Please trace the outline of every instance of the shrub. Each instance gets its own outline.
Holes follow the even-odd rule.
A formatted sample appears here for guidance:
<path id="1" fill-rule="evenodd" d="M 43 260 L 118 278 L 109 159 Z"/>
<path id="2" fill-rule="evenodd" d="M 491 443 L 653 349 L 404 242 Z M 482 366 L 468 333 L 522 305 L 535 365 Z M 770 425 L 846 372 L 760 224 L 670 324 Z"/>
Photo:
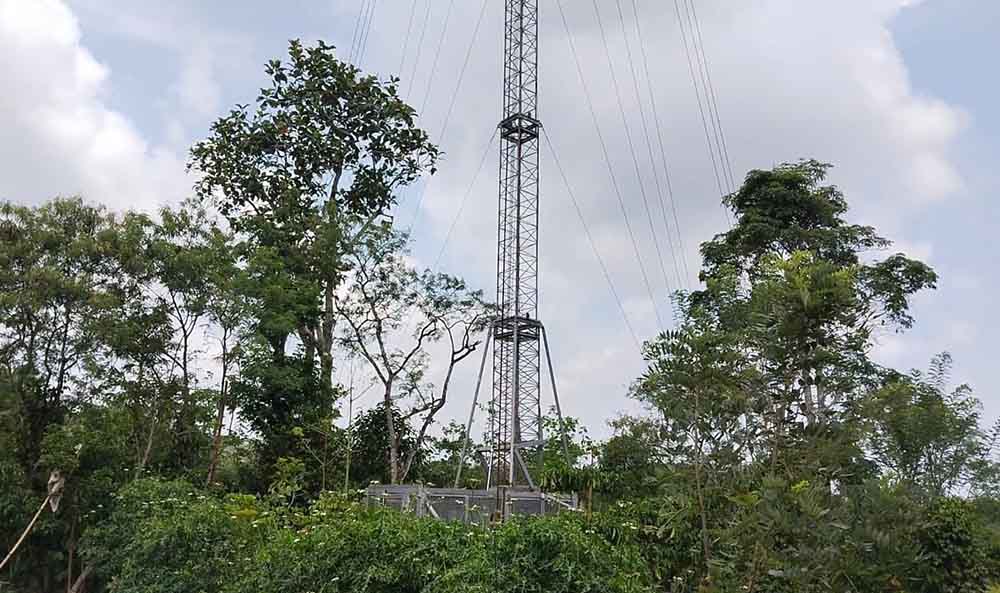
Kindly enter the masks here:
<path id="1" fill-rule="evenodd" d="M 108 519 L 87 533 L 83 547 L 85 558 L 97 567 L 97 576 L 113 590 L 133 593 L 252 592 L 480 593 L 543 591 L 557 593 L 644 593 L 652 591 L 647 569 L 633 538 L 612 538 L 591 519 L 576 514 L 511 521 L 493 529 L 420 518 L 386 509 L 367 509 L 348 497 L 326 494 L 305 511 L 291 506 L 267 506 L 251 496 L 212 497 L 181 481 L 136 480 L 118 492 Z"/>
<path id="2" fill-rule="evenodd" d="M 979 520 L 972 503 L 957 498 L 948 498 L 932 503 L 918 529 L 917 536 L 921 553 L 921 575 L 918 590 L 924 593 L 986 592 L 990 575 L 990 543 L 987 535 Z"/>
<path id="3" fill-rule="evenodd" d="M 150 479 L 136 481 L 123 488 L 114 498 L 114 508 L 109 518 L 98 527 L 89 531 L 83 541 L 82 551 L 86 559 L 93 564 L 100 579 L 113 584 L 112 589 L 134 593 L 185 593 L 197 591 L 219 591 L 251 558 L 267 522 L 259 511 L 249 507 L 246 499 L 233 498 L 229 504 L 200 492 L 184 481 L 162 481 Z"/>
<path id="4" fill-rule="evenodd" d="M 327 514 L 321 523 L 309 522 L 298 530 L 284 530 L 259 550 L 251 569 L 229 587 L 228 591 L 314 591 L 384 593 L 480 593 L 537 591 L 575 593 L 639 593 L 650 591 L 645 567 L 634 545 L 614 544 L 598 534 L 583 517 L 573 516 L 515 520 L 493 530 L 418 518 L 383 509 L 367 510 L 355 509 L 345 514 Z"/>

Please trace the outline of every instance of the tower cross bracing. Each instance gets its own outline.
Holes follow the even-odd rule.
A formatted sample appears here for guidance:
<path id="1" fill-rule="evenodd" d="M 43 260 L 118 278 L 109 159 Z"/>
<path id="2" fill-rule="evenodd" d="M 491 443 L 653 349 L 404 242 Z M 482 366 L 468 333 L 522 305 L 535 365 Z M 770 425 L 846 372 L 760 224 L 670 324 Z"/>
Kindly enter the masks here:
<path id="1" fill-rule="evenodd" d="M 493 387 L 488 409 L 487 447 L 481 451 L 486 473 L 486 487 L 497 493 L 497 511 L 502 519 L 516 513 L 508 492 L 538 491 L 538 485 L 532 473 L 532 468 L 540 468 L 546 441 L 541 393 L 542 381 L 542 358 L 544 354 L 558 421 L 562 427 L 562 417 L 546 332 L 538 316 L 539 179 L 539 138 L 542 128 L 537 112 L 538 86 L 538 0 L 505 0 L 502 116 L 498 126 L 500 145 L 497 245 L 497 313 L 490 326 L 480 366 L 455 483 L 456 488 L 460 485 L 489 351 L 493 351 Z M 567 454 L 566 434 L 561 434 L 563 455 Z"/>
<path id="2" fill-rule="evenodd" d="M 534 486 L 527 457 L 532 451 L 540 451 L 544 441 L 540 392 L 540 365 L 541 325 L 538 319 L 538 265 L 539 134 L 541 125 L 537 118 L 538 0 L 506 0 L 504 36 L 503 112 L 500 125 L 499 206 L 497 264 L 497 299 L 498 313 L 493 332 L 493 398 L 490 406 L 494 455 L 490 470 L 492 484 Z"/>

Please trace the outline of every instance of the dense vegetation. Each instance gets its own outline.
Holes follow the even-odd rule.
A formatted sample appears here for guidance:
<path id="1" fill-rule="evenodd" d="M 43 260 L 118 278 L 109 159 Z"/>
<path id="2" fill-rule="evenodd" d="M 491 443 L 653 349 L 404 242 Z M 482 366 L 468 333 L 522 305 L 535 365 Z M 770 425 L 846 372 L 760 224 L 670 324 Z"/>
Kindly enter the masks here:
<path id="1" fill-rule="evenodd" d="M 246 592 L 251 591 L 914 592 L 984 591 L 1000 578 L 1000 427 L 982 426 L 980 403 L 966 385 L 952 386 L 950 356 L 941 353 L 924 372 L 902 372 L 876 364 L 870 355 L 878 335 L 911 327 L 910 297 L 936 285 L 935 271 L 898 253 L 874 229 L 848 223 L 845 196 L 824 182 L 828 166 L 809 161 L 749 173 L 738 191 L 724 199 L 735 220 L 730 230 L 702 244 L 701 290 L 676 295 L 677 327 L 645 343 L 646 371 L 627 394 L 645 405 L 647 414 L 614 420 L 612 438 L 594 443 L 573 420 L 566 430 L 572 463 L 546 454 L 545 486 L 580 492 L 582 512 L 482 528 L 427 520 L 359 505 L 355 490 L 372 481 L 451 484 L 461 445 L 461 427 L 440 418 L 453 370 L 479 348 L 492 306 L 459 278 L 414 269 L 388 216 L 399 190 L 434 168 L 438 153 L 390 81 L 377 80 L 336 59 L 331 47 L 291 44 L 288 61 L 268 64 L 269 84 L 254 103 L 225 114 L 190 154 L 197 184 L 190 200 L 152 215 L 113 212 L 79 198 L 58 198 L 37 207 L 0 204 L 0 550 L 11 549 L 44 501 L 51 471 L 66 477 L 58 511 L 45 510 L 0 574 L 0 587 L 10 591 Z M 374 389 L 382 403 L 352 420 L 350 432 L 337 421 L 363 389 Z M 431 363 L 447 372 L 431 382 Z M 472 469 L 465 484 L 482 482 Z M 376 377 L 370 386 L 353 377 Z"/>

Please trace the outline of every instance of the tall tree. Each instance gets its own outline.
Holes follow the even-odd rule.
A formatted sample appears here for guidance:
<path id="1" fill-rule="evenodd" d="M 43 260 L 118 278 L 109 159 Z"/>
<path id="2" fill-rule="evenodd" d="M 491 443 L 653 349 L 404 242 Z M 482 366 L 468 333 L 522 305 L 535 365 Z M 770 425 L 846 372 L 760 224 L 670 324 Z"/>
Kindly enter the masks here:
<path id="1" fill-rule="evenodd" d="M 412 468 L 420 471 L 429 453 L 428 446 L 418 446 L 413 426 L 403 418 L 402 412 L 394 407 L 387 413 L 391 416 L 394 427 L 392 438 L 385 428 L 387 414 L 384 401 L 360 414 L 353 421 L 350 444 L 351 449 L 350 478 L 352 482 L 365 486 L 374 481 L 384 483 L 392 483 L 391 461 L 389 455 L 391 449 L 390 438 L 396 439 L 399 454 L 413 458 Z"/>
<path id="2" fill-rule="evenodd" d="M 120 231 L 120 221 L 104 208 L 85 204 L 81 198 L 54 200 L 37 208 L 0 203 L 0 363 L 7 382 L 17 395 L 20 419 L 18 453 L 26 471 L 34 475 L 45 427 L 60 420 L 68 402 L 84 397 L 86 391 L 78 380 L 85 362 L 99 345 L 97 322 L 121 296 L 118 282 L 131 257 L 128 234 Z"/>
<path id="3" fill-rule="evenodd" d="M 786 562 L 785 538 L 801 536 L 811 524 L 823 535 L 814 543 L 821 548 L 840 537 L 830 511 L 839 504 L 833 495 L 874 475 L 863 448 L 866 425 L 861 406 L 882 381 L 885 373 L 870 357 L 876 331 L 908 329 L 910 297 L 922 289 L 933 288 L 937 276 L 928 266 L 898 253 L 880 260 L 871 251 L 888 249 L 891 244 L 870 228 L 846 222 L 847 203 L 838 188 L 823 184 L 829 166 L 808 160 L 767 171 L 751 171 L 740 189 L 723 200 L 737 218 L 732 228 L 702 245 L 704 287 L 691 295 L 680 295 L 681 327 L 650 342 L 644 350 L 650 367 L 636 385 L 634 395 L 657 412 L 659 452 L 668 461 L 672 480 L 662 487 L 673 495 L 669 502 L 699 533 L 696 557 L 686 558 L 703 578 L 703 588 L 718 577 L 721 558 L 734 553 L 719 541 L 731 541 L 742 532 L 758 535 L 775 549 L 755 548 L 767 561 Z M 755 558 L 740 569 L 753 583 L 764 561 Z M 772 512 L 775 520 L 761 516 Z"/>
<path id="4" fill-rule="evenodd" d="M 153 226 L 149 249 L 152 281 L 148 289 L 154 300 L 168 316 L 174 327 L 174 347 L 167 350 L 167 355 L 176 367 L 179 378 L 181 400 L 173 424 L 174 436 L 178 443 L 179 465 L 192 469 L 199 457 L 199 451 L 195 441 L 197 408 L 196 396 L 197 378 L 194 372 L 194 359 L 197 354 L 195 336 L 198 329 L 203 329 L 209 313 L 210 284 L 220 257 L 212 241 L 213 225 L 207 212 L 196 204 L 185 204 L 178 208 L 162 208 L 159 213 L 159 221 Z"/>
<path id="5" fill-rule="evenodd" d="M 754 448 L 761 436 L 761 426 L 752 420 L 752 412 L 761 403 L 754 395 L 760 392 L 761 378 L 737 333 L 722 328 L 715 318 L 701 307 L 687 307 L 681 327 L 646 344 L 644 352 L 650 366 L 635 386 L 634 395 L 657 411 L 660 424 L 658 449 L 661 456 L 673 464 L 676 478 L 682 478 L 691 484 L 697 508 L 702 558 L 706 566 L 712 559 L 709 489 L 724 490 L 738 482 L 743 467 L 761 453 Z"/>
<path id="6" fill-rule="evenodd" d="M 870 228 L 846 222 L 847 202 L 836 187 L 822 184 L 830 166 L 809 160 L 765 171 L 750 171 L 741 189 L 724 199 L 737 218 L 733 228 L 701 246 L 705 264 L 701 275 L 708 288 L 692 295 L 692 304 L 711 309 L 726 329 L 740 332 L 746 339 L 745 346 L 769 378 L 775 423 L 786 424 L 802 419 L 810 426 L 819 426 L 848 410 L 854 398 L 877 383 L 878 369 L 869 356 L 875 331 L 908 329 L 913 321 L 909 313 L 910 297 L 921 290 L 935 287 L 937 276 L 929 266 L 898 253 L 881 260 L 872 258 L 872 250 L 887 250 L 892 244 Z"/>
<path id="7" fill-rule="evenodd" d="M 244 296 L 239 289 L 244 271 L 240 268 L 233 235 L 217 227 L 213 227 L 209 239 L 209 244 L 213 254 L 213 259 L 208 280 L 207 314 L 214 324 L 216 330 L 214 334 L 218 344 L 219 380 L 212 434 L 212 442 L 206 475 L 206 485 L 212 485 L 223 449 L 223 424 L 227 414 L 234 406 L 231 390 L 232 377 L 241 353 L 239 345 L 241 334 L 247 330 L 247 309 Z"/>
<path id="8" fill-rule="evenodd" d="M 171 457 L 172 448 L 166 446 L 166 437 L 173 438 L 174 427 L 170 421 L 176 410 L 177 399 L 183 399 L 183 387 L 175 372 L 174 362 L 170 356 L 175 335 L 172 322 L 165 306 L 142 298 L 136 289 L 131 297 L 120 302 L 101 322 L 102 349 L 107 361 L 96 378 L 105 402 L 128 411 L 130 418 L 130 442 L 134 450 L 134 470 L 141 473 L 155 456 L 162 459 Z"/>
<path id="9" fill-rule="evenodd" d="M 259 330 L 265 335 L 276 361 L 284 357 L 288 335 L 295 333 L 304 345 L 304 361 L 311 363 L 318 356 L 320 384 L 328 399 L 332 397 L 332 380 L 335 314 L 334 299 L 346 267 L 345 259 L 360 238 L 395 201 L 394 191 L 416 180 L 426 169 L 432 171 L 439 152 L 414 122 L 414 111 L 399 98 L 396 79 L 385 81 L 361 73 L 354 65 L 337 59 L 334 47 L 320 41 L 310 48 L 295 40 L 289 43 L 288 61 L 270 60 L 265 69 L 271 85 L 261 90 L 254 107 L 240 106 L 213 124 L 211 136 L 193 147 L 189 166 L 202 174 L 196 189 L 201 198 L 214 201 L 237 233 L 245 237 L 250 250 L 264 250 L 249 260 L 267 266 L 260 292 L 284 291 L 284 307 L 262 309 Z M 274 295 L 261 295 L 265 302 Z"/>

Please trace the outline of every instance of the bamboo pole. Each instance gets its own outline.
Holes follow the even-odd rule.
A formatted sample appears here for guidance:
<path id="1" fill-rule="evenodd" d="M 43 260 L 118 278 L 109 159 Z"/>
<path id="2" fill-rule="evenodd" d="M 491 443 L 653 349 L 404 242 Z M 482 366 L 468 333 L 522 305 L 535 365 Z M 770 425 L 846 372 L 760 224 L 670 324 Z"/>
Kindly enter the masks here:
<path id="1" fill-rule="evenodd" d="M 13 557 L 16 552 L 36 523 L 50 499 L 51 495 L 47 495 L 46 497 L 30 522 L 3 561 L 0 565 L 0 571 L 4 568 Z"/>

